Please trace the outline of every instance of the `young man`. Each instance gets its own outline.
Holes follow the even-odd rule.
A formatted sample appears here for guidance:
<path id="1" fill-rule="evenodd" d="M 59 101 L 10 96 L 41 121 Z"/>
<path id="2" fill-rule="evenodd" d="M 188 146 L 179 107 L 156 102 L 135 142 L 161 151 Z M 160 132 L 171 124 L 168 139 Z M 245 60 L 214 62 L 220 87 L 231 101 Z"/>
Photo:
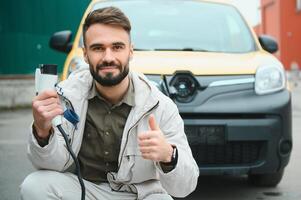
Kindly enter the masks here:
<path id="1" fill-rule="evenodd" d="M 167 200 L 172 199 L 170 195 L 183 198 L 195 189 L 199 173 L 197 164 L 193 158 L 184 130 L 183 122 L 174 103 L 154 86 L 149 83 L 144 76 L 129 71 L 129 61 L 133 55 L 133 48 L 131 44 L 130 34 L 131 26 L 129 20 L 119 9 L 112 7 L 94 10 L 87 16 L 83 29 L 84 46 L 83 50 L 85 61 L 89 64 L 89 68 L 83 68 L 71 74 L 67 80 L 60 83 L 59 86 L 65 95 L 71 102 L 80 119 L 76 129 L 65 120 L 63 125 L 71 140 L 72 147 L 79 160 L 86 189 L 86 199 L 130 199 Z M 33 99 L 33 114 L 34 120 L 30 136 L 28 152 L 30 160 L 36 168 L 43 169 L 29 175 L 21 185 L 21 196 L 23 200 L 48 199 L 79 199 L 81 195 L 80 185 L 75 175 L 66 171 L 74 163 L 66 149 L 65 143 L 57 129 L 51 125 L 51 121 L 54 117 L 63 113 L 56 91 L 49 90 L 40 94 Z"/>

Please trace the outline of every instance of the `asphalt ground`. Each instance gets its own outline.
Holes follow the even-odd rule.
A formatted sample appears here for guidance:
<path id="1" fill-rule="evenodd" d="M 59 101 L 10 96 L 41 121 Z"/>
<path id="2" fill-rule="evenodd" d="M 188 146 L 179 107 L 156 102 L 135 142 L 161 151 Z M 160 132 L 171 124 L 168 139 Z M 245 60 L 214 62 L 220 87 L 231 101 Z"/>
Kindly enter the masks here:
<path id="1" fill-rule="evenodd" d="M 32 120 L 31 109 L 13 110 L 0 111 L 0 116 L 0 200 L 10 200 L 19 199 L 19 186 L 22 181 L 26 176 L 28 174 L 34 170 L 30 162 L 27 158 L 26 153 L 26 146 L 30 124 Z"/>

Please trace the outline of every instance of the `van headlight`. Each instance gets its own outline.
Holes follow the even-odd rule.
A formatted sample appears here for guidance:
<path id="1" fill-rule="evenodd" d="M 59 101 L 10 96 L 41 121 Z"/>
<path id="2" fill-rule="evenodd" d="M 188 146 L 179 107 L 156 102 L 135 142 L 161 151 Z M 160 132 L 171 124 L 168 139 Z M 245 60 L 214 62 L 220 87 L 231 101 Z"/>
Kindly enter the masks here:
<path id="1" fill-rule="evenodd" d="M 285 88 L 286 80 L 285 73 L 283 67 L 275 65 L 276 66 L 263 66 L 258 68 L 256 72 L 255 79 L 255 92 L 259 95 L 267 94 L 279 91 L 284 89 Z"/>

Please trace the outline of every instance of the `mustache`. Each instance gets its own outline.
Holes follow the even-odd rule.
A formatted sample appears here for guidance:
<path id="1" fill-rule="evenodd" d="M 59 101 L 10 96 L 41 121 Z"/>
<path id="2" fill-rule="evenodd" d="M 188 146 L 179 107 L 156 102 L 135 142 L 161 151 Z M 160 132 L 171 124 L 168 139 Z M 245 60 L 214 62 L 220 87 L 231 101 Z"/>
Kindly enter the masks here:
<path id="1" fill-rule="evenodd" d="M 116 67 L 120 69 L 121 67 L 121 66 L 113 61 L 111 62 L 107 62 L 105 61 L 101 63 L 96 65 L 96 70 L 99 70 L 103 68 L 111 66 L 109 67 Z"/>

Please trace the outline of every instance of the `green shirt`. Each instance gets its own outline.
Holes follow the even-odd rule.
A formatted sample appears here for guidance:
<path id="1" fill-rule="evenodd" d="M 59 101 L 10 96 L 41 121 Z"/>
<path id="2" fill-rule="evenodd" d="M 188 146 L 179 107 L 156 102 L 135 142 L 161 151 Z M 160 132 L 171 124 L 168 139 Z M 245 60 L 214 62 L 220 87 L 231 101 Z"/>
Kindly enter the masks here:
<path id="1" fill-rule="evenodd" d="M 117 172 L 118 168 L 118 159 L 123 131 L 127 118 L 131 109 L 135 105 L 134 96 L 134 88 L 131 80 L 127 92 L 121 101 L 117 104 L 113 105 L 106 101 L 97 91 L 94 82 L 90 91 L 88 103 L 88 107 L 84 132 L 82 144 L 78 157 L 80 163 L 81 171 L 83 178 L 95 183 L 107 182 L 106 174 L 109 172 Z"/>

